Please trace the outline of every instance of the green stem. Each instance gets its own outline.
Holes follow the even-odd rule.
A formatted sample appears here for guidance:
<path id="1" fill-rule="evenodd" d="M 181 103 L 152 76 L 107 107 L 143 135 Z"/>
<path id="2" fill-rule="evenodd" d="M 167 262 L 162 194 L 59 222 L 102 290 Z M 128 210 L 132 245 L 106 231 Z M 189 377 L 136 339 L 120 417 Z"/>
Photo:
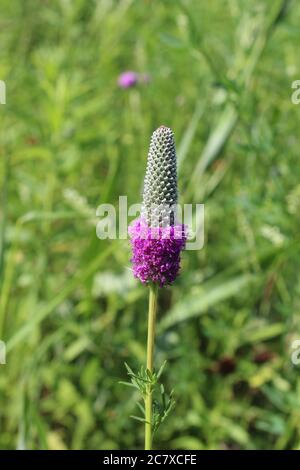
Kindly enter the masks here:
<path id="1" fill-rule="evenodd" d="M 147 368 L 152 374 L 153 370 L 153 357 L 154 347 L 155 329 L 155 325 L 157 306 L 157 299 L 158 287 L 155 285 L 151 285 L 149 295 L 148 327 L 147 350 Z M 151 450 L 152 444 L 152 385 L 148 383 L 145 401 L 145 450 Z"/>

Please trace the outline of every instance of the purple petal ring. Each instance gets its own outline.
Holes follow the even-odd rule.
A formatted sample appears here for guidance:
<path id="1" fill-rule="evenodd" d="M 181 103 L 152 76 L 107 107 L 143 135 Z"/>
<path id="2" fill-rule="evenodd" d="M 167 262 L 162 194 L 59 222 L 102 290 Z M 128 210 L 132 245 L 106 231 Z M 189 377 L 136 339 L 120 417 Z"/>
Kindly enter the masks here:
<path id="1" fill-rule="evenodd" d="M 163 227 L 151 227 L 142 219 L 137 219 L 130 225 L 129 230 L 133 255 L 132 260 L 134 276 L 139 279 L 142 283 L 147 284 L 151 282 L 157 284 L 161 287 L 173 283 L 177 277 L 180 267 L 180 253 L 185 247 L 187 237 L 186 226 L 180 224 Z"/>

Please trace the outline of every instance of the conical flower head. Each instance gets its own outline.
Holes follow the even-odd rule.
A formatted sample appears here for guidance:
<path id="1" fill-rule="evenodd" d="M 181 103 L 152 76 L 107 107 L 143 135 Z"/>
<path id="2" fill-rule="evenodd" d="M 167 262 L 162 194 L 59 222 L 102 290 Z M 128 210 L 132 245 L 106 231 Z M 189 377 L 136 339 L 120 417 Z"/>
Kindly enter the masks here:
<path id="1" fill-rule="evenodd" d="M 148 156 L 146 172 L 144 183 L 143 201 L 142 216 L 150 226 L 165 226 L 174 225 L 175 217 L 175 207 L 178 198 L 177 187 L 177 171 L 175 143 L 173 131 L 169 128 L 161 125 L 152 135 L 150 145 Z"/>
<path id="2" fill-rule="evenodd" d="M 144 188 L 142 214 L 141 218 L 136 220 L 129 228 L 133 254 L 132 261 L 134 275 L 146 284 L 151 282 L 162 286 L 173 283 L 177 276 L 180 268 L 180 253 L 184 249 L 186 240 L 186 228 L 181 224 L 176 224 L 175 206 L 177 202 L 177 186 L 176 155 L 173 131 L 167 127 L 161 126 L 152 135 L 148 157 Z"/>

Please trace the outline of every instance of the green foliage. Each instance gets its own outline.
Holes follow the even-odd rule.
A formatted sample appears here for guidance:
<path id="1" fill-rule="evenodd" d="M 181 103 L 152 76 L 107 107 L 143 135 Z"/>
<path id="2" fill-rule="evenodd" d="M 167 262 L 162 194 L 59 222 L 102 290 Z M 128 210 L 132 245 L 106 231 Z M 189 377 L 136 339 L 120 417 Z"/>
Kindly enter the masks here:
<path id="1" fill-rule="evenodd" d="M 145 403 L 147 392 L 147 386 L 150 386 L 153 402 L 152 429 L 153 435 L 161 425 L 175 406 L 175 401 L 173 397 L 173 390 L 168 397 L 162 384 L 159 380 L 166 364 L 166 360 L 157 373 L 155 371 L 151 372 L 142 365 L 140 369 L 136 375 L 129 366 L 125 362 L 126 369 L 130 378 L 130 382 L 121 381 L 120 383 L 127 386 L 130 386 L 139 390 L 141 397 Z M 142 413 L 142 417 L 131 415 L 132 418 L 138 421 L 145 423 L 145 406 L 143 406 L 137 401 L 137 405 Z"/>
<path id="2" fill-rule="evenodd" d="M 300 252 L 299 248 L 300 194 L 299 143 L 300 107 L 291 103 L 292 82 L 300 78 L 299 33 L 300 2 L 280 0 L 221 0 L 210 2 L 188 0 L 157 2 L 126 0 L 25 0 L 1 0 L 0 79 L 6 82 L 6 104 L 0 106 L 0 340 L 7 342 L 7 365 L 0 365 L 0 448 L 42 449 L 112 449 L 143 448 L 143 427 L 128 418 L 132 415 L 144 416 L 134 410 L 141 390 L 119 386 L 118 380 L 127 380 L 124 360 L 135 370 L 145 362 L 147 318 L 147 290 L 131 277 L 129 245 L 126 240 L 100 240 L 95 237 L 96 207 L 103 202 L 118 205 L 119 195 L 128 194 L 128 204 L 140 202 L 149 140 L 153 130 L 162 124 L 174 130 L 179 162 L 178 183 L 181 203 L 205 203 L 205 244 L 202 250 L 183 253 L 182 273 L 173 287 L 160 291 L 155 365 L 169 361 L 164 376 L 165 388 L 176 392 L 176 407 L 156 433 L 155 443 L 158 448 L 214 449 L 300 449 L 300 367 L 291 363 L 292 341 L 300 338 Z M 150 75 L 150 81 L 126 90 L 117 87 L 118 74 L 127 69 Z M 161 406 L 165 390 L 155 389 Z M 159 417 L 170 407 L 167 396 Z"/>

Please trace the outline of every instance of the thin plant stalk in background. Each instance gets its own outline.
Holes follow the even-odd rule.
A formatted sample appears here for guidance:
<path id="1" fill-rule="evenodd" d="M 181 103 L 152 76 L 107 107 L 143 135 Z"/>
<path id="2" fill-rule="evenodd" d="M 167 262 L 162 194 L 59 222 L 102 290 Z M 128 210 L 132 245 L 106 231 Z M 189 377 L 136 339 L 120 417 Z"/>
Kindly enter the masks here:
<path id="1" fill-rule="evenodd" d="M 129 229 L 133 254 L 132 259 L 134 276 L 144 284 L 149 286 L 148 339 L 147 337 L 147 359 L 146 368 L 142 367 L 136 375 L 126 363 L 127 370 L 131 380 L 130 385 L 140 390 L 145 406 L 138 405 L 144 417 L 134 416 L 134 418 L 145 423 L 145 450 L 151 450 L 154 433 L 170 412 L 175 403 L 172 394 L 166 395 L 163 384 L 159 382 L 164 367 L 164 363 L 156 374 L 154 367 L 155 324 L 159 289 L 174 282 L 178 274 L 180 266 L 180 255 L 185 246 L 186 239 L 185 226 L 176 222 L 176 206 L 178 197 L 176 155 L 174 137 L 172 130 L 162 125 L 153 134 L 151 140 L 144 183 L 143 202 L 141 217 L 132 224 Z M 155 399 L 157 394 L 161 400 Z"/>

